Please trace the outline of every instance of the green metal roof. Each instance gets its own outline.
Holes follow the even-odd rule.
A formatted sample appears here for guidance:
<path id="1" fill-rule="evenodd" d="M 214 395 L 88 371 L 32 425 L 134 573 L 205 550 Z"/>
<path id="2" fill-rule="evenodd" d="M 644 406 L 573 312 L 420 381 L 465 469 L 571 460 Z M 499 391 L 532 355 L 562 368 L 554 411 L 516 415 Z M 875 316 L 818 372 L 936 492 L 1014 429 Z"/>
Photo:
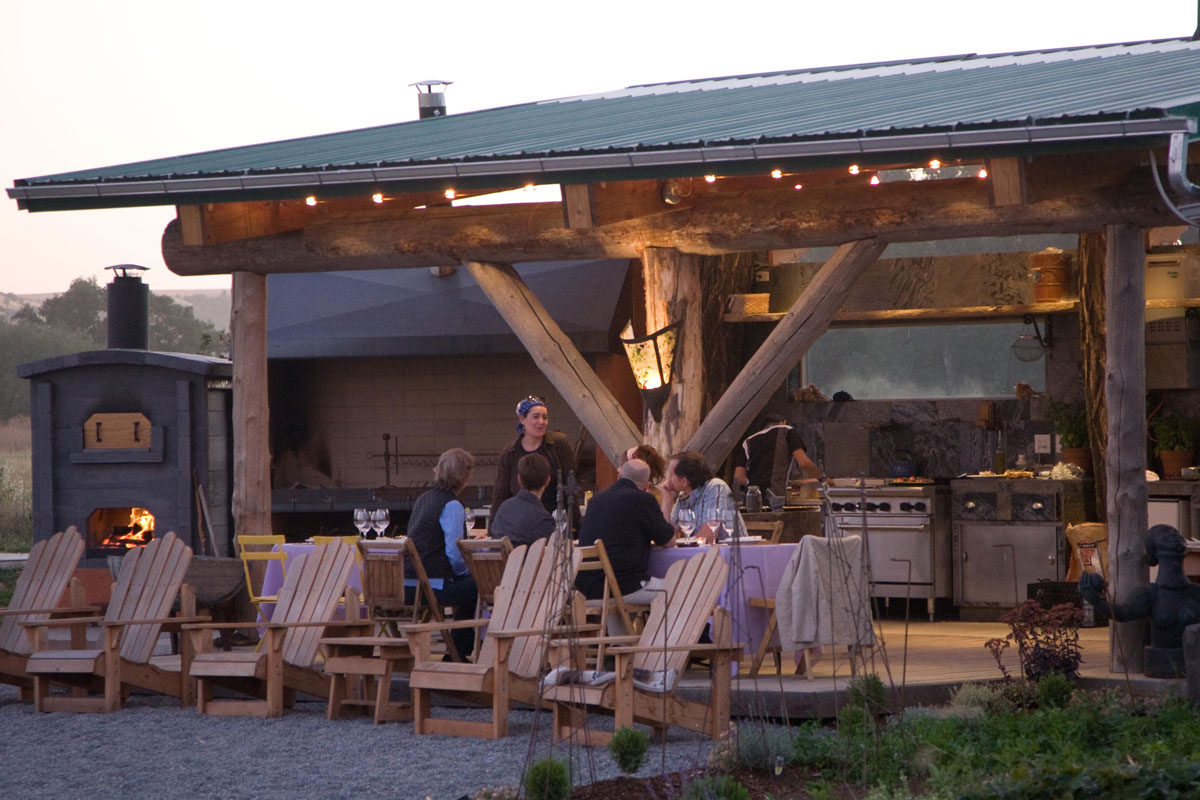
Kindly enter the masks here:
<path id="1" fill-rule="evenodd" d="M 802 165 L 840 157 L 959 150 L 1009 150 L 1031 152 L 1046 145 L 1071 146 L 1103 140 L 1163 141 L 1167 134 L 1195 129 L 1191 115 L 1172 112 L 1200 101 L 1200 42 L 1174 39 L 1011 54 L 970 55 L 636 86 L 614 92 L 531 103 L 371 128 L 23 179 L 7 192 L 29 210 L 182 203 L 361 192 L 368 187 L 420 189 L 444 185 L 519 185 L 527 181 L 556 182 L 762 168 L 763 161 Z"/>

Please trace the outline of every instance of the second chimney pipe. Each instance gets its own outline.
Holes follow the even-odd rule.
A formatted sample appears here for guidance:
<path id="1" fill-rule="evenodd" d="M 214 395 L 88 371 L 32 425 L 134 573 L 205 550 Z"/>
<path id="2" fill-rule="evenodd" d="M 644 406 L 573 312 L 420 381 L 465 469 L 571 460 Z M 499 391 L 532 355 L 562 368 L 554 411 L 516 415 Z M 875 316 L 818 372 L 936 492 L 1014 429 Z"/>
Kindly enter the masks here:
<path id="1" fill-rule="evenodd" d="M 148 286 L 141 280 L 141 274 L 146 268 L 135 265 L 125 264 L 106 268 L 114 271 L 113 281 L 106 286 L 107 300 L 107 346 L 111 349 L 148 349 Z"/>

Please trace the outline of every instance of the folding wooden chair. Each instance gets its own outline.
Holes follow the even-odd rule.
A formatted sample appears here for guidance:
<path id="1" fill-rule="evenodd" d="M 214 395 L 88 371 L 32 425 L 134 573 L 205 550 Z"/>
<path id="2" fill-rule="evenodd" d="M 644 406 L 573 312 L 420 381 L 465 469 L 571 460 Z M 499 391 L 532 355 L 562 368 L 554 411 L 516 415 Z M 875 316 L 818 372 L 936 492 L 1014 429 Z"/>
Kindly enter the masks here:
<path id="1" fill-rule="evenodd" d="M 495 602 L 495 593 L 503 575 L 507 560 L 513 549 L 512 542 L 506 537 L 499 539 L 460 539 L 457 543 L 477 588 L 477 603 L 475 617 L 481 619 L 486 611 L 490 614 Z M 476 628 L 474 650 L 479 651 L 482 633 L 481 628 Z"/>
<path id="2" fill-rule="evenodd" d="M 594 544 L 586 546 L 577 545 L 575 548 L 579 555 L 578 572 L 593 571 L 603 571 L 605 578 L 603 591 L 601 599 L 590 599 L 586 601 L 585 606 L 588 618 L 599 614 L 600 630 L 604 630 L 609 614 L 615 614 L 625 627 L 626 632 L 632 634 L 634 630 L 630 611 L 625 603 L 617 580 L 602 540 L 597 540 Z M 603 664 L 604 648 L 603 642 L 596 651 L 597 669 Z"/>
<path id="3" fill-rule="evenodd" d="M 776 521 L 747 521 L 744 523 L 748 535 L 757 535 L 762 537 L 767 544 L 779 544 L 783 533 L 784 523 L 781 519 Z"/>
<path id="4" fill-rule="evenodd" d="M 261 594 L 267 564 L 272 561 L 278 561 L 285 580 L 287 554 L 281 550 L 286 538 L 281 535 L 237 535 L 236 540 L 238 553 L 243 565 L 247 588 L 251 602 L 255 607 L 258 621 L 265 621 L 267 617 L 262 610 L 262 603 L 275 604 L 278 596 Z"/>
<path id="5" fill-rule="evenodd" d="M 365 541 L 358 543 L 363 560 L 360 572 L 360 581 L 364 594 L 364 602 L 372 618 L 381 624 L 381 631 L 390 635 L 397 635 L 396 623 L 445 622 L 444 612 L 430 584 L 414 542 L 408 536 L 395 539 Z M 444 636 L 446 651 L 454 661 L 463 660 L 450 637 Z"/>

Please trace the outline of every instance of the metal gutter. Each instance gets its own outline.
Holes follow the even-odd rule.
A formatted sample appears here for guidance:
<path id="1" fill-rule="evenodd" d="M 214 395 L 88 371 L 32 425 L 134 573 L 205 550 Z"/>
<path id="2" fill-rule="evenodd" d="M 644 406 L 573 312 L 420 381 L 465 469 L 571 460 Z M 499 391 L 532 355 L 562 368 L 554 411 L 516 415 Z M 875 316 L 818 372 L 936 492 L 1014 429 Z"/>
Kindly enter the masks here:
<path id="1" fill-rule="evenodd" d="M 202 194 L 210 196 L 209 201 L 221 202 L 221 195 L 258 191 L 314 189 L 360 185 L 365 188 L 408 182 L 510 176 L 526 180 L 539 175 L 551 182 L 570 173 L 714 165 L 724 163 L 853 156 L 940 149 L 999 147 L 1170 136 L 1172 142 L 1196 130 L 1196 120 L 1186 117 L 1159 118 L 942 132 L 761 144 L 750 144 L 547 157 L 440 163 L 261 174 L 39 184 L 14 186 L 6 190 L 9 197 L 19 202 L 105 199 L 110 206 L 118 198 L 139 199 L 142 205 L 150 197 L 161 197 L 164 205 L 174 204 L 173 198 Z"/>

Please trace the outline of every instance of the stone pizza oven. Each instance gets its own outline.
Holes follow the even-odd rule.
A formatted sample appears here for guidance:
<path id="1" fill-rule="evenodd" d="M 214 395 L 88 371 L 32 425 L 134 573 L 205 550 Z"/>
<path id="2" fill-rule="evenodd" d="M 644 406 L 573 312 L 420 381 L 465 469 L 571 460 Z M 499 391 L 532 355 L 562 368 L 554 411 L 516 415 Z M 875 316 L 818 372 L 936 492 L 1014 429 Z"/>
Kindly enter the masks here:
<path id="1" fill-rule="evenodd" d="M 231 472 L 231 362 L 226 359 L 146 350 L 145 286 L 139 277 L 120 272 L 109 288 L 109 349 L 61 356 L 18 366 L 18 375 L 30 381 L 33 452 L 33 525 L 35 542 L 74 524 L 86 538 L 83 567 L 105 567 L 107 557 L 150 542 L 156 532 L 173 531 L 198 554 L 229 555 Z"/>

